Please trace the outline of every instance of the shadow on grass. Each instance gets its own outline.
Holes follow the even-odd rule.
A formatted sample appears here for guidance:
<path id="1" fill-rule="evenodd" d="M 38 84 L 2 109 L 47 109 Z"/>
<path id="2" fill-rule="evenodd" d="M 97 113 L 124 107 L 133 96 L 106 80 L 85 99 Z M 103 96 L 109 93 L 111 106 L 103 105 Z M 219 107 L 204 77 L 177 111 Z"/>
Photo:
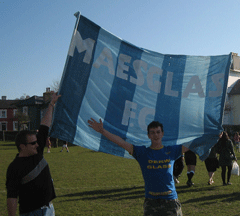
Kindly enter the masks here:
<path id="1" fill-rule="evenodd" d="M 238 192 L 236 193 L 222 194 L 214 195 L 199 197 L 194 199 L 190 199 L 184 202 L 181 203 L 184 204 L 190 203 L 203 202 L 208 202 L 201 205 L 207 204 L 205 205 L 209 205 L 209 201 L 214 201 L 215 204 L 216 200 L 221 200 L 221 202 L 228 202 L 230 203 L 235 201 L 239 201 L 240 199 L 240 193 Z"/>
<path id="2" fill-rule="evenodd" d="M 144 186 L 138 186 L 140 187 L 123 188 L 119 189 L 101 190 L 88 191 L 77 193 L 66 194 L 58 197 L 69 197 L 74 198 L 72 197 L 77 197 L 79 198 L 74 200 L 87 200 L 106 199 L 113 199 L 115 200 L 130 199 L 145 198 Z M 69 201 L 73 201 L 72 199 L 70 200 L 65 200 L 61 202 Z"/>
<path id="3" fill-rule="evenodd" d="M 176 187 L 176 188 L 178 194 L 183 193 L 196 192 L 207 191 L 216 190 L 216 188 L 221 187 L 223 186 L 213 186 L 199 187 L 195 187 L 195 186 L 190 188 L 186 185 L 184 186 L 180 186 Z"/>
<path id="4" fill-rule="evenodd" d="M 14 142 L 13 144 L 11 143 L 9 144 L 0 144 L 0 146 L 15 146 Z"/>
<path id="5" fill-rule="evenodd" d="M 5 144 L 0 143 L 0 149 L 3 150 L 11 150 L 15 148 L 16 148 L 15 143 L 11 143 L 7 144 L 9 143 L 3 143 Z"/>
<path id="6" fill-rule="evenodd" d="M 61 152 L 61 150 L 57 151 L 51 151 L 50 149 L 50 153 L 57 154 L 62 153 L 60 154 L 65 154 L 66 153 L 70 154 L 72 152 L 76 153 L 72 150 L 70 149 L 72 148 L 69 148 L 69 152 L 66 151 L 68 150 L 65 149 Z M 92 150 L 91 151 L 77 152 L 77 154 L 82 154 L 95 153 L 99 153 L 101 152 L 97 152 Z M 47 153 L 47 149 L 45 146 L 46 151 L 45 149 L 45 153 Z"/>
<path id="7" fill-rule="evenodd" d="M 194 203 L 201 202 L 205 202 L 200 205 L 209 205 L 209 202 L 216 203 L 217 201 L 224 202 L 228 202 L 230 203 L 236 201 L 240 201 L 240 192 L 235 192 L 237 193 L 233 193 L 225 194 L 227 193 L 212 195 L 210 195 L 199 197 L 192 199 L 188 199 L 187 201 L 181 202 L 183 204 Z M 209 187 L 210 186 L 204 187 L 199 187 L 195 188 L 193 187 L 189 188 L 188 186 L 181 186 L 177 187 L 177 193 L 179 194 L 183 193 L 196 192 L 211 191 L 220 190 L 218 189 L 222 187 L 221 185 L 217 186 L 213 186 Z M 189 190 L 186 190 L 187 189 Z"/>
<path id="8" fill-rule="evenodd" d="M 125 188 L 115 189 L 86 191 L 78 193 L 72 193 L 59 196 L 57 197 L 67 197 L 72 198 L 67 200 L 61 201 L 60 202 L 84 200 L 108 199 L 108 201 L 118 200 L 122 200 L 144 198 L 145 196 L 144 186 L 139 186 L 137 187 Z M 235 193 L 211 195 L 196 198 L 192 199 L 188 199 L 187 201 L 181 202 L 182 204 L 193 203 L 204 202 L 208 205 L 210 201 L 215 202 L 219 200 L 222 202 L 228 202 L 239 201 L 240 199 L 240 191 L 239 193 Z M 215 190 L 219 187 L 221 187 L 222 186 L 209 187 L 189 188 L 186 186 L 179 186 L 181 187 L 177 187 L 177 192 L 178 194 L 183 193 L 195 192 L 208 191 Z"/>

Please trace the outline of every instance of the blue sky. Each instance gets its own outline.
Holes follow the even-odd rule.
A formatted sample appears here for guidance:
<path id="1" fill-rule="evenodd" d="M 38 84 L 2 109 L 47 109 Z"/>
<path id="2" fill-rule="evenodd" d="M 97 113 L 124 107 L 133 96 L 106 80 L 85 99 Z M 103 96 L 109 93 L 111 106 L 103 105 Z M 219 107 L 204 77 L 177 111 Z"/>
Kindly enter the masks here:
<path id="1" fill-rule="evenodd" d="M 239 16 L 240 6 L 240 1 L 212 0 L 204 0 L 200 1 L 190 0 L 104 0 L 40 0 L 0 0 L 0 71 L 0 96 L 7 96 L 7 99 L 12 99 L 19 98 L 25 94 L 31 96 L 36 95 L 41 96 L 47 87 L 51 87 L 54 81 L 60 81 L 62 74 L 76 19 L 73 14 L 77 11 L 113 34 L 140 47 L 141 47 L 165 54 L 207 55 L 219 55 L 228 54 L 231 52 L 240 53 L 239 47 L 240 43 L 240 20 Z"/>

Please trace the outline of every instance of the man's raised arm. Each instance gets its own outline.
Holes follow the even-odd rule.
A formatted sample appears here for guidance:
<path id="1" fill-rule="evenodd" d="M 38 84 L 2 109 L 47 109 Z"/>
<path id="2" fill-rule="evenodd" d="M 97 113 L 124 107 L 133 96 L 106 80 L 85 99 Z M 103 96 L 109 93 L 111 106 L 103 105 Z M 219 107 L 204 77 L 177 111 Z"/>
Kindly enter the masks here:
<path id="1" fill-rule="evenodd" d="M 14 216 L 16 215 L 17 207 L 17 198 L 7 198 L 7 204 L 8 216 Z"/>
<path id="2" fill-rule="evenodd" d="M 182 146 L 182 154 L 190 150 L 188 149 L 190 148 L 188 148 L 184 146 Z"/>
<path id="3" fill-rule="evenodd" d="M 61 95 L 56 95 L 58 94 L 54 93 L 52 94 L 52 98 L 50 102 L 46 112 L 44 116 L 41 121 L 41 125 L 44 125 L 49 127 L 51 126 L 53 111 L 55 104 L 57 101 L 60 96 L 61 98 Z"/>
<path id="4" fill-rule="evenodd" d="M 133 145 L 127 142 L 120 137 L 116 135 L 111 133 L 103 128 L 103 124 L 101 118 L 99 123 L 92 118 L 89 121 L 88 119 L 89 127 L 93 128 L 96 131 L 100 133 L 108 139 L 116 144 L 121 147 L 128 151 L 132 156 L 133 153 Z"/>

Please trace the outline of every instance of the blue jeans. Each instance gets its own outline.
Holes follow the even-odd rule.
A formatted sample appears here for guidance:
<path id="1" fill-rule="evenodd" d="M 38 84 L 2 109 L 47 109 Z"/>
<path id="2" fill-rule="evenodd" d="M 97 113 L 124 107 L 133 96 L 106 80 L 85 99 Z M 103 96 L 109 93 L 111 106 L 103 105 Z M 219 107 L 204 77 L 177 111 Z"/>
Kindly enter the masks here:
<path id="1" fill-rule="evenodd" d="M 55 212 L 54 207 L 52 203 L 50 203 L 49 206 L 44 206 L 38 209 L 28 213 L 22 214 L 19 215 L 21 216 L 55 216 Z"/>

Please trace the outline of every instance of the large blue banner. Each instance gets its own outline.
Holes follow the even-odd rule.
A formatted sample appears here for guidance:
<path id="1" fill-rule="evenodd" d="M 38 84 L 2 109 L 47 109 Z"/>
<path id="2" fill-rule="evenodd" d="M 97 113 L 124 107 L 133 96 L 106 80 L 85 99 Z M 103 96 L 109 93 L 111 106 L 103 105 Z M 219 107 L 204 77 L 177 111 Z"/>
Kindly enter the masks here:
<path id="1" fill-rule="evenodd" d="M 156 120 L 164 124 L 164 132 L 163 145 L 184 145 L 199 155 L 202 160 L 207 157 L 209 150 L 217 141 L 218 135 L 222 129 L 222 118 L 231 58 L 231 54 L 218 56 L 198 56 L 162 54 L 138 47 L 115 36 L 83 16 L 78 16 L 62 78 L 59 92 L 62 96 L 58 101 L 55 111 L 50 136 L 58 138 L 86 148 L 128 158 L 132 158 L 125 150 L 112 143 L 88 126 L 88 119 L 93 118 L 97 120 L 102 119 L 104 128 L 135 145 L 151 145 L 147 135 L 147 126 L 151 121 Z"/>

